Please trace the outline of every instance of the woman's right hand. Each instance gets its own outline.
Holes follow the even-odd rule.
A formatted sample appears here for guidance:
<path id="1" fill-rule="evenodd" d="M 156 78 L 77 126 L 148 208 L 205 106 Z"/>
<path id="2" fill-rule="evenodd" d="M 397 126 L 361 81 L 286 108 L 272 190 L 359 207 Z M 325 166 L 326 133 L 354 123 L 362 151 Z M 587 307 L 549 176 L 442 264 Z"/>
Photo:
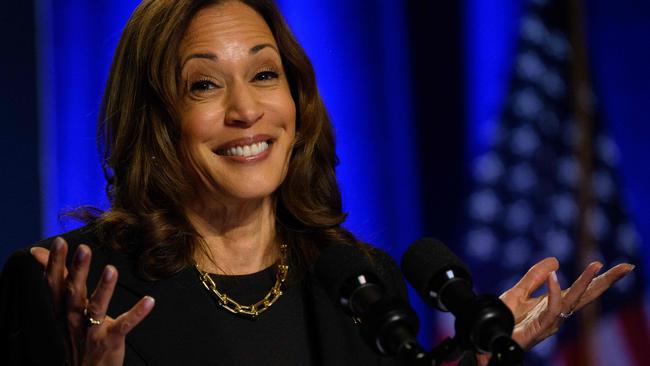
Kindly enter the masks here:
<path id="1" fill-rule="evenodd" d="M 88 297 L 86 284 L 92 252 L 88 246 L 80 245 L 76 251 L 70 269 L 66 268 L 67 243 L 61 238 L 55 238 L 50 251 L 40 247 L 31 248 L 31 253 L 45 269 L 44 277 L 51 292 L 55 314 L 59 317 L 67 331 L 66 345 L 69 361 L 73 365 L 122 365 L 124 360 L 126 335 L 149 314 L 154 305 L 154 298 L 147 296 L 143 297 L 131 309 L 114 319 L 105 315 L 117 281 L 118 272 L 114 266 L 109 265 L 105 267 L 100 280 L 92 294 Z"/>

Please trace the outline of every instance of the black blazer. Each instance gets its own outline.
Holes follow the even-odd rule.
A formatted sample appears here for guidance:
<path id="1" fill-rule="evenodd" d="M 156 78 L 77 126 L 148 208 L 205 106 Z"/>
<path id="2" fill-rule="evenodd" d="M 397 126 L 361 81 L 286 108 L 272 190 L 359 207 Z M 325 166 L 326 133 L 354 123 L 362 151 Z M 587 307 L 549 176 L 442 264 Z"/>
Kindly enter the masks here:
<path id="1" fill-rule="evenodd" d="M 148 317 L 127 336 L 125 365 L 206 365 L 206 352 L 211 352 L 204 342 L 209 336 L 195 326 L 201 323 L 201 309 L 188 309 L 188 304 L 183 301 L 181 292 L 189 286 L 202 286 L 192 271 L 184 271 L 170 278 L 153 282 L 142 280 L 134 272 L 134 262 L 133 258 L 98 245 L 97 239 L 88 228 L 83 228 L 62 235 L 69 244 L 68 259 L 81 242 L 88 245 L 94 250 L 88 279 L 89 289 L 94 288 L 106 263 L 114 265 L 119 273 L 118 282 L 107 314 L 114 317 L 129 309 L 144 295 L 152 295 L 156 300 L 156 305 Z M 49 293 L 43 277 L 43 270 L 26 249 L 14 253 L 8 261 L 0 279 L 0 356 L 11 365 L 64 365 L 63 333 L 53 315 Z M 308 318 L 314 334 L 311 351 L 316 365 L 399 365 L 397 361 L 376 355 L 363 341 L 355 324 L 327 295 L 324 289 L 311 276 L 306 281 L 305 299 L 311 312 Z M 379 252 L 377 259 L 378 268 L 391 291 L 395 291 L 406 299 L 406 288 L 400 273 L 393 260 L 385 252 Z M 40 241 L 37 246 L 49 247 L 53 238 Z M 218 355 L 207 363 L 219 365 Z"/>

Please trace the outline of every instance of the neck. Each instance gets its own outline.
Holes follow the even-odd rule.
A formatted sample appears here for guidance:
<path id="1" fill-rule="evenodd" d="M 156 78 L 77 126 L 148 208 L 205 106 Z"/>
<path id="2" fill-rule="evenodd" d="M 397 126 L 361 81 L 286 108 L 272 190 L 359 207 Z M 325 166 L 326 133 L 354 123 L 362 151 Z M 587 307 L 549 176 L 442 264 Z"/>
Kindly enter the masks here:
<path id="1" fill-rule="evenodd" d="M 189 205 L 186 210 L 190 221 L 201 236 L 205 243 L 205 247 L 198 249 L 194 255 L 194 259 L 201 269 L 207 272 L 222 274 L 235 275 L 247 274 L 257 272 L 272 265 L 279 256 L 279 244 L 276 239 L 275 224 L 275 215 L 271 197 L 258 200 L 248 201 L 243 203 L 226 205 L 214 202 Z"/>

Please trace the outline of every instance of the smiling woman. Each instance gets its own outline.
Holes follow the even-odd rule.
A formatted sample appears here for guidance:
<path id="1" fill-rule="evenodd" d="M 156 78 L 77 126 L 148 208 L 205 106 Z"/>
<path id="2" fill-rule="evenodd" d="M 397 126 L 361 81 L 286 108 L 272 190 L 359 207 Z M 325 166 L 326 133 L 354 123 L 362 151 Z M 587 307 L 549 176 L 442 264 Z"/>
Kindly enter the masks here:
<path id="1" fill-rule="evenodd" d="M 277 246 L 275 240 L 273 195 L 286 176 L 295 138 L 296 108 L 273 34 L 264 20 L 256 11 L 241 3 L 234 2 L 200 10 L 191 22 L 180 46 L 180 59 L 185 60 L 181 69 L 181 77 L 184 88 L 180 91 L 179 116 L 182 132 L 183 161 L 187 176 L 196 182 L 194 194 L 183 203 L 193 225 L 202 237 L 206 238 L 223 231 L 201 217 L 231 217 L 236 222 L 227 222 L 227 226 L 240 226 L 240 218 L 254 215 L 269 222 L 260 225 L 251 247 L 269 242 L 269 249 L 259 254 L 250 252 L 245 263 L 232 263 L 232 258 L 218 245 L 208 247 L 209 258 L 194 258 L 204 267 L 215 272 L 251 273 L 271 265 L 277 257 Z"/>
<path id="2" fill-rule="evenodd" d="M 342 226 L 345 216 L 334 170 L 336 163 L 333 130 L 318 92 L 312 65 L 271 0 L 222 1 L 146 0 L 133 13 L 117 46 L 103 100 L 98 129 L 111 209 L 95 215 L 92 210 L 77 212 L 89 221 L 85 227 L 41 242 L 12 256 L 3 272 L 0 293 L 0 350 L 12 364 L 133 365 L 395 365 L 401 362 L 374 352 L 363 340 L 355 321 L 326 296 L 325 286 L 313 276 L 313 267 L 324 248 L 348 245 L 370 259 L 389 293 L 406 300 L 406 289 L 401 274 L 387 254 L 362 243 Z M 562 293 L 554 273 L 558 265 L 555 259 L 540 262 L 502 298 L 518 319 L 513 338 L 527 349 L 557 330 L 563 319 L 595 298 L 630 269 L 622 264 L 594 280 L 599 264 L 591 264 L 573 286 Z M 549 296 L 529 298 L 544 281 L 549 285 Z M 471 352 L 466 360 L 477 361 Z"/>
<path id="3" fill-rule="evenodd" d="M 208 191 L 201 197 L 197 197 L 200 202 L 216 201 L 221 203 L 233 200 L 260 198 L 268 201 L 266 205 L 271 206 L 270 197 L 285 177 L 295 136 L 295 106 L 274 38 L 263 18 L 252 9 L 240 3 L 231 3 L 202 10 L 193 20 L 181 45 L 181 59 L 186 59 L 181 70 L 183 85 L 180 118 L 184 144 L 188 149 L 193 172 L 199 172 Z"/>
<path id="4" fill-rule="evenodd" d="M 295 259 L 293 277 L 312 263 L 320 239 L 328 237 L 330 241 L 356 243 L 353 236 L 339 226 L 344 218 L 334 172 L 335 159 L 332 128 L 317 92 L 313 70 L 308 59 L 289 31 L 274 5 L 267 1 L 202 3 L 144 2 L 134 13 L 122 36 L 107 85 L 100 133 L 104 139 L 112 207 L 99 218 L 96 233 L 113 247 L 140 253 L 139 267 L 144 276 L 151 279 L 166 277 L 195 262 L 215 273 L 250 273 L 267 267 L 277 259 L 279 242 L 294 243 L 288 257 Z M 145 232 L 138 246 L 125 245 L 135 232 Z M 152 45 L 140 50 L 139 43 Z M 161 17 L 166 17 L 167 22 L 156 22 Z M 304 231 L 302 224 L 313 228 Z"/>
<path id="5" fill-rule="evenodd" d="M 315 284 L 310 271 L 322 248 L 332 245 L 353 245 L 372 256 L 392 279 L 391 286 L 405 298 L 405 286 L 388 255 L 365 246 L 340 225 L 345 218 L 334 170 L 336 160 L 332 127 L 317 91 L 312 65 L 271 1 L 190 1 L 154 0 L 141 3 L 128 21 L 118 45 L 105 90 L 98 126 L 111 209 L 93 217 L 91 210 L 78 213 L 90 218 L 87 227 L 37 244 L 30 252 L 46 268 L 49 291 L 41 285 L 37 270 L 29 275 L 43 292 L 24 294 L 33 303 L 47 304 L 47 292 L 53 296 L 54 316 L 42 309 L 26 309 L 40 327 L 70 335 L 59 342 L 47 341 L 46 333 L 17 322 L 14 343 L 43 344 L 48 352 L 33 354 L 15 347 L 16 360 L 39 363 L 45 353 L 50 360 L 68 359 L 70 363 L 115 364 L 340 364 L 354 358 L 365 364 L 391 362 L 365 346 L 352 321 L 324 296 L 324 290 Z M 22 273 L 30 262 L 24 252 L 15 255 L 6 267 Z M 340 351 L 324 355 L 325 345 L 334 342 Z M 182 338 L 186 346 L 175 352 L 175 340 Z M 65 268 L 66 253 L 76 252 Z M 216 349 L 219 356 L 205 353 L 205 349 Z M 92 295 L 85 289 L 97 287 Z M 193 311 L 184 311 L 189 302 Z"/>

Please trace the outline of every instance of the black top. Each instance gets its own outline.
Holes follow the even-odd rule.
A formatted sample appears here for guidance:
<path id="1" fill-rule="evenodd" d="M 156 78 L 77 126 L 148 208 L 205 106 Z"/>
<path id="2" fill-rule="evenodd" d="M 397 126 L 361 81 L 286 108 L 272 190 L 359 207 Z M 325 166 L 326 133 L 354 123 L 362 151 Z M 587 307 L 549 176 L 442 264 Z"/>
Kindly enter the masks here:
<path id="1" fill-rule="evenodd" d="M 102 245 L 87 227 L 62 235 L 69 243 L 69 253 L 73 253 L 81 242 L 87 244 L 94 250 L 87 283 L 90 290 L 94 288 L 105 265 L 113 264 L 119 272 L 118 281 L 107 313 L 114 317 L 131 308 L 142 296 L 149 295 L 156 299 L 155 306 L 149 315 L 129 333 L 126 340 L 125 365 L 312 365 L 319 366 L 364 365 L 400 365 L 395 360 L 377 355 L 362 339 L 357 325 L 328 297 L 324 288 L 310 273 L 304 274 L 302 281 L 289 284 L 279 301 L 256 320 L 240 319 L 220 308 L 211 294 L 203 286 L 195 269 L 189 266 L 172 277 L 157 281 L 145 281 L 136 275 L 134 258 L 111 250 Z M 43 269 L 25 249 L 17 252 L 7 262 L 0 278 L 0 365 L 63 365 L 64 359 L 62 331 L 52 312 L 48 288 L 43 279 Z M 270 270 L 245 276 L 215 278 L 219 287 L 244 304 L 256 302 L 271 288 L 275 276 Z M 375 264 L 389 291 L 406 299 L 406 287 L 399 271 L 393 260 L 384 252 L 377 250 Z M 35 244 L 44 247 L 51 246 L 51 238 Z"/>
<path id="2" fill-rule="evenodd" d="M 255 319 L 230 313 L 218 304 L 216 296 L 203 287 L 203 293 L 188 292 L 187 304 L 203 301 L 205 296 L 212 296 L 214 311 L 205 314 L 205 320 L 214 330 L 208 337 L 213 346 L 208 353 L 219 359 L 219 365 L 311 365 L 310 352 L 311 345 L 304 306 L 304 285 L 300 283 L 285 284 L 282 296 L 273 305 Z M 264 270 L 253 274 L 232 276 L 218 275 L 211 275 L 218 289 L 242 305 L 250 305 L 260 300 L 266 295 L 276 282 L 276 266 L 272 266 Z M 192 269 L 196 275 L 196 281 L 200 283 L 198 272 Z"/>

